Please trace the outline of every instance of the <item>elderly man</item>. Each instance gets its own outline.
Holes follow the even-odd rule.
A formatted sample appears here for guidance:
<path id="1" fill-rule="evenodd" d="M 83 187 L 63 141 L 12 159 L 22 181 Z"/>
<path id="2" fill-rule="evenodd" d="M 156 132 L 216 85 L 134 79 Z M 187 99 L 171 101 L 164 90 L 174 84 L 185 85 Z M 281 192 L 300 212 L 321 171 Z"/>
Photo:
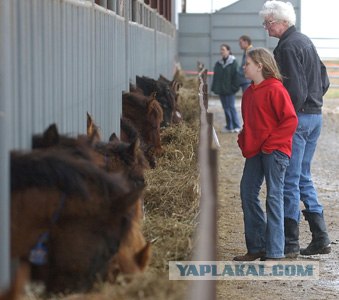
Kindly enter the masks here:
<path id="1" fill-rule="evenodd" d="M 299 253 L 303 255 L 325 254 L 330 253 L 331 249 L 323 213 L 323 206 L 318 200 L 318 196 L 311 177 L 311 162 L 315 152 L 322 125 L 322 113 L 323 97 L 329 86 L 329 81 L 326 70 L 318 55 L 315 47 L 309 38 L 296 30 L 295 24 L 296 20 L 295 11 L 291 3 L 279 1 L 266 1 L 259 14 L 264 20 L 263 24 L 269 35 L 280 39 L 274 51 L 274 56 L 283 77 L 283 83 L 290 95 L 298 118 L 298 127 L 293 137 L 292 154 L 290 162 L 286 172 L 284 186 L 285 257 L 297 257 Z M 299 241 L 300 201 L 303 201 L 305 208 L 302 212 L 309 225 L 312 235 L 312 239 L 309 245 L 304 249 L 300 249 Z"/>

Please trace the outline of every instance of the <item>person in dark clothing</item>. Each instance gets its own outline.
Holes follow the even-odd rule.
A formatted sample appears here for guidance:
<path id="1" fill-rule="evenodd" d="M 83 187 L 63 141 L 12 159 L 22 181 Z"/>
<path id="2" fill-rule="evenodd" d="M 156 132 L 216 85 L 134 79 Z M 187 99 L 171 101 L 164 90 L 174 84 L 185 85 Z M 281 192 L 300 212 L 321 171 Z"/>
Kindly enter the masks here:
<path id="1" fill-rule="evenodd" d="M 274 1 L 266 1 L 259 14 L 264 20 L 263 25 L 268 32 L 269 36 L 278 38 L 279 42 L 273 52 L 283 78 L 283 83 L 289 93 L 298 117 L 298 127 L 293 137 L 292 154 L 289 165 L 286 171 L 284 185 L 285 256 L 292 258 L 302 255 L 326 254 L 331 252 L 330 240 L 328 235 L 323 212 L 323 207 L 318 198 L 311 174 L 311 164 L 316 148 L 322 125 L 322 114 L 323 96 L 329 88 L 329 81 L 326 68 L 320 59 L 313 43 L 307 36 L 297 31 L 295 26 L 296 16 L 293 6 L 290 2 Z M 309 225 L 312 236 L 312 240 L 306 248 L 300 249 L 299 242 L 300 200 L 304 203 L 305 208 L 302 212 Z"/>
<path id="2" fill-rule="evenodd" d="M 214 68 L 214 72 L 211 89 L 215 94 L 219 95 L 220 100 L 225 114 L 226 126 L 220 131 L 225 132 L 240 132 L 240 124 L 238 114 L 235 107 L 235 95 L 239 88 L 238 64 L 235 57 L 231 52 L 230 46 L 226 44 L 221 44 L 220 49 L 221 59 L 216 62 Z"/>
<path id="3" fill-rule="evenodd" d="M 249 87 L 251 83 L 251 80 L 245 77 L 244 72 L 244 68 L 246 61 L 246 55 L 247 51 L 253 48 L 252 42 L 250 37 L 246 35 L 242 35 L 239 39 L 239 45 L 242 50 L 243 50 L 243 54 L 241 64 L 239 67 L 239 73 L 240 85 L 243 93 Z"/>

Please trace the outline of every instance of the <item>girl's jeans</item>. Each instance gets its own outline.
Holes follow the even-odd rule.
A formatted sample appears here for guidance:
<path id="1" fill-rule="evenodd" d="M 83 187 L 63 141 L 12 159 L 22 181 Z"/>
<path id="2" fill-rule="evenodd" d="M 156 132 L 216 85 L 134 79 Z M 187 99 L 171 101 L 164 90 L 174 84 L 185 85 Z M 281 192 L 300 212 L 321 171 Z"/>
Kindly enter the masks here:
<path id="1" fill-rule="evenodd" d="M 279 258 L 284 257 L 284 246 L 285 242 L 284 233 L 284 215 L 283 192 L 284 178 L 286 169 L 289 163 L 289 157 L 285 154 L 279 151 L 274 151 L 270 154 L 261 153 L 251 158 L 246 159 L 240 186 L 243 213 L 244 213 L 245 236 L 247 249 L 249 253 L 257 253 L 261 251 L 266 251 L 266 257 L 275 258 Z M 259 192 L 265 178 L 267 191 L 266 202 L 266 216 L 262 208 L 259 197 Z"/>

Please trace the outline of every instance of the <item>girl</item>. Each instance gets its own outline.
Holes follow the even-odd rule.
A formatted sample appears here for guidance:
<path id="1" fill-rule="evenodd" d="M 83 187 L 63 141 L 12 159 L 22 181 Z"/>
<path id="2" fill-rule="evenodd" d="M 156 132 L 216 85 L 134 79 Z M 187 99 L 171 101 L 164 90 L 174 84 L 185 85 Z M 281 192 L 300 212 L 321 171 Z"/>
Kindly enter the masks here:
<path id="1" fill-rule="evenodd" d="M 250 261 L 258 258 L 265 259 L 280 259 L 284 257 L 284 223 L 283 190 L 284 176 L 291 154 L 292 138 L 297 126 L 297 117 L 289 95 L 282 83 L 282 79 L 273 56 L 269 51 L 263 48 L 256 48 L 248 51 L 244 68 L 245 76 L 253 81 L 242 97 L 242 106 L 243 128 L 238 137 L 238 144 L 246 160 L 240 185 L 240 193 L 244 215 L 245 235 L 247 250 L 247 254 L 234 257 L 235 261 Z M 266 202 L 266 218 L 260 203 L 259 193 L 265 178 L 267 191 Z"/>

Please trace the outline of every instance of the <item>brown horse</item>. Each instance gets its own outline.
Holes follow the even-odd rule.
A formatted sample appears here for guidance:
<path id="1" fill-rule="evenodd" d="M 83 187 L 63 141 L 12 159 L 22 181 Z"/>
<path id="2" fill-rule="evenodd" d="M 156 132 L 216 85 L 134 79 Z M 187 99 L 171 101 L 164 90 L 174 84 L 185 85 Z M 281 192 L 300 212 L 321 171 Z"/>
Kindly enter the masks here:
<path id="1" fill-rule="evenodd" d="M 179 97 L 179 91 L 182 86 L 182 83 L 174 79 L 172 80 L 167 79 L 165 76 L 161 75 L 160 75 L 158 79 L 159 82 L 163 82 L 165 84 L 170 88 L 170 92 L 171 92 L 175 100 L 174 103 L 174 109 L 172 115 L 172 122 L 173 124 L 177 124 L 181 122 L 182 120 L 182 116 L 180 112 L 178 101 Z"/>
<path id="2" fill-rule="evenodd" d="M 89 144 L 90 150 L 95 152 L 100 158 L 99 166 L 110 173 L 117 173 L 122 174 L 127 178 L 127 182 L 130 189 L 142 189 L 144 186 L 144 170 L 148 165 L 138 145 L 138 140 L 134 143 L 130 144 L 125 143 L 113 138 L 109 143 L 99 142 L 93 143 L 93 140 L 97 140 L 101 137 L 96 132 L 98 127 L 94 124 L 92 119 L 88 113 L 87 117 L 88 133 L 91 136 Z M 121 239 L 117 253 L 110 258 L 110 265 L 107 271 L 107 277 L 111 281 L 116 275 L 117 270 L 126 273 L 132 273 L 138 271 L 143 271 L 149 260 L 150 252 L 149 244 L 144 239 L 141 229 L 140 221 L 142 217 L 142 193 L 140 193 L 139 199 L 127 210 L 130 225 L 126 235 Z M 53 245 L 51 255 L 57 263 L 51 264 L 54 275 L 54 283 L 58 280 L 65 280 L 64 273 L 58 270 L 62 265 L 62 261 L 67 259 L 67 252 L 64 246 L 66 242 L 68 245 L 67 249 L 77 248 L 81 241 L 74 242 L 71 231 L 69 235 L 65 234 L 67 226 L 62 230 L 63 235 L 59 237 L 54 233 L 50 241 Z M 66 149 L 74 155 L 79 156 L 78 152 L 71 149 L 78 144 L 77 139 L 71 138 L 58 134 L 56 127 L 51 125 L 42 135 L 34 136 L 35 144 L 41 147 L 48 147 L 58 149 Z M 93 235 L 88 231 L 77 239 L 87 240 L 84 238 L 93 239 L 94 245 L 99 243 L 94 242 L 98 238 L 100 242 L 100 236 Z M 81 285 L 87 285 L 79 280 L 75 279 L 74 286 Z M 94 253 L 96 248 L 94 247 L 87 247 L 85 251 Z M 72 281 L 72 278 L 67 278 L 68 283 Z M 79 226 L 74 223 L 73 226 Z M 82 227 L 87 226 L 84 223 Z"/>
<path id="3" fill-rule="evenodd" d="M 144 142 L 148 145 L 154 146 L 154 150 L 157 155 L 162 153 L 161 141 L 160 136 L 160 124 L 163 118 L 163 111 L 159 103 L 155 97 L 155 93 L 151 94 L 149 97 L 139 93 L 133 92 L 123 93 L 122 98 L 122 117 L 130 120 L 138 131 Z"/>
<path id="4" fill-rule="evenodd" d="M 143 152 L 144 156 L 148 162 L 148 163 L 151 168 L 155 168 L 156 166 L 156 160 L 155 147 L 152 145 L 147 144 L 140 135 L 138 131 L 133 124 L 132 121 L 126 118 L 121 118 L 120 121 L 121 135 L 120 133 L 121 139 L 121 141 L 123 141 L 131 144 L 138 140 L 140 141 L 140 147 Z"/>
<path id="5" fill-rule="evenodd" d="M 163 119 L 161 123 L 161 127 L 166 127 L 172 124 L 173 120 L 173 116 L 176 110 L 175 95 L 168 84 L 162 81 L 153 79 L 145 76 L 139 77 L 141 76 L 136 76 L 136 86 L 143 90 L 144 95 L 149 96 L 156 92 L 156 98 L 161 106 L 163 113 Z"/>
<path id="6" fill-rule="evenodd" d="M 11 245 L 11 257 L 28 259 L 30 251 L 42 235 L 48 231 L 49 238 L 46 242 L 49 250 L 48 257 L 48 268 L 50 272 L 44 280 L 48 291 L 85 290 L 90 289 L 97 277 L 106 278 L 108 265 L 112 257 L 117 254 L 121 242 L 130 230 L 133 217 L 131 212 L 142 193 L 143 187 L 131 189 L 128 179 L 120 174 L 109 174 L 88 160 L 76 159 L 67 152 L 50 148 L 49 151 L 35 150 L 29 153 L 22 153 L 12 152 L 11 157 L 11 234 L 12 238 Z"/>

